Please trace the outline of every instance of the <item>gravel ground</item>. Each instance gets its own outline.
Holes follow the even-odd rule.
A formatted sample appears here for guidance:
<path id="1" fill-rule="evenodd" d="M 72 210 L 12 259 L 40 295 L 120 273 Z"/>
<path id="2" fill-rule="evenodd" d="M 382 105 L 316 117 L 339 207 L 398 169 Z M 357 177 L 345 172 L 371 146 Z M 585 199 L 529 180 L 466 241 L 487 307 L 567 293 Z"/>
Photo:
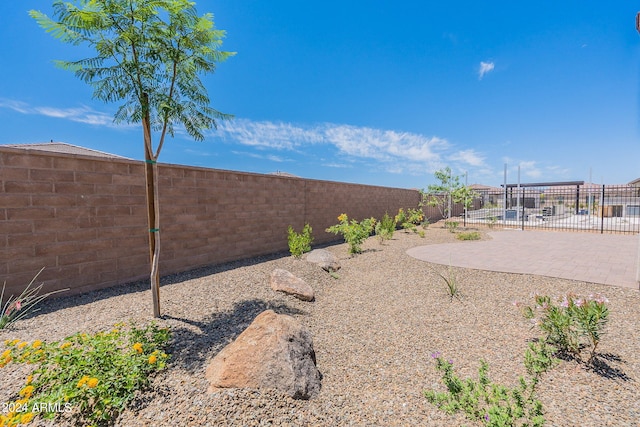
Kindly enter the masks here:
<path id="1" fill-rule="evenodd" d="M 444 389 L 431 354 L 437 351 L 453 361 L 459 376 L 476 378 L 480 359 L 488 361 L 491 380 L 513 387 L 525 372 L 522 362 L 527 342 L 540 335 L 511 303 L 515 300 L 530 302 L 532 292 L 558 297 L 570 291 L 579 294 L 603 293 L 610 301 L 610 321 L 598 350 L 604 357 L 598 370 L 573 361 L 565 361 L 542 377 L 538 394 L 549 426 L 640 426 L 640 338 L 640 296 L 637 291 L 582 282 L 536 276 L 452 268 L 460 284 L 462 300 L 450 300 L 444 283 L 432 269 L 447 269 L 408 257 L 405 252 L 410 247 L 456 241 L 452 234 L 432 224 L 424 237 L 397 231 L 393 240 L 381 246 L 374 238 L 364 243 L 364 254 L 349 258 L 345 243 L 326 248 L 340 258 L 342 267 L 336 280 L 316 266 L 283 254 L 222 265 L 164 278 L 161 292 L 163 319 L 159 322 L 170 327 L 174 335 L 168 352 L 172 355 L 170 366 L 153 379 L 152 389 L 141 394 L 132 407 L 119 417 L 116 426 L 418 426 L 474 425 L 460 416 L 448 416 L 427 402 L 421 392 L 426 389 Z M 231 389 L 207 395 L 206 366 L 221 349 L 247 327 L 260 312 L 270 308 L 294 316 L 312 331 L 318 367 L 323 376 L 320 396 L 308 401 L 296 401 L 274 391 Z M 0 331 L 0 350 L 5 339 L 58 340 L 77 332 L 108 330 L 119 321 L 151 321 L 151 295 L 144 283 L 48 301 L 38 315 L 22 321 L 12 329 Z M 316 301 L 309 303 L 274 292 L 269 287 L 269 274 L 276 268 L 283 268 L 306 280 L 315 290 Z M 7 401 L 19 390 L 27 371 L 0 369 L 0 401 Z"/>

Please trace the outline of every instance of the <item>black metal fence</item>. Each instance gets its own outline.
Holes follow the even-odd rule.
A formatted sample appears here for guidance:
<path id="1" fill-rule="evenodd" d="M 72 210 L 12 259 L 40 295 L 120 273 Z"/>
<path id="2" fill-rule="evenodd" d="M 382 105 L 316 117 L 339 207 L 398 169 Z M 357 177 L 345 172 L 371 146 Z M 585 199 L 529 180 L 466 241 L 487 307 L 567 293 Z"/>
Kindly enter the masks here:
<path id="1" fill-rule="evenodd" d="M 465 220 L 467 224 L 482 224 L 525 229 L 567 230 L 605 233 L 640 233 L 640 187 L 628 185 L 607 185 L 585 184 L 581 182 L 568 182 L 570 183 L 511 184 L 499 189 L 475 190 L 477 197 L 474 201 L 474 207 L 467 210 Z"/>

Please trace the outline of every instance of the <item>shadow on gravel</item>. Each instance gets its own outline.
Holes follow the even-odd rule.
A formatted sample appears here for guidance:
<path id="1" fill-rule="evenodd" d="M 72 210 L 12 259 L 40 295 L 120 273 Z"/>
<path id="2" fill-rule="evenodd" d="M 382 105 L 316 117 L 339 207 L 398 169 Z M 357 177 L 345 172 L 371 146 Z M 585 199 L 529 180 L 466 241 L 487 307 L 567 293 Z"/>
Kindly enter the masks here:
<path id="1" fill-rule="evenodd" d="M 114 297 L 142 292 L 149 291 L 150 287 L 148 277 L 147 279 L 135 281 L 129 283 L 83 293 L 70 295 L 66 295 L 68 292 L 62 292 L 54 297 L 45 299 L 38 306 L 38 310 L 27 315 L 25 319 L 37 316 L 41 314 L 46 314 L 71 307 L 84 305 Z M 167 275 L 161 278 L 161 286 L 174 284 L 189 280 L 196 279 L 239 268 L 256 265 L 265 262 L 280 259 L 291 255 L 287 252 L 280 252 L 272 254 L 202 267 L 184 272 Z"/>
<path id="2" fill-rule="evenodd" d="M 212 356 L 216 354 L 226 345 L 232 341 L 243 331 L 247 328 L 257 315 L 266 310 L 270 309 L 279 314 L 297 315 L 304 315 L 308 313 L 288 306 L 284 304 L 275 304 L 259 300 L 248 300 L 236 304 L 233 310 L 226 312 L 213 313 L 201 321 L 179 318 L 167 315 L 162 318 L 186 323 L 197 328 L 197 332 L 190 328 L 176 326 L 171 328 L 172 332 L 172 339 L 169 345 L 168 351 L 171 355 L 170 363 L 193 373 L 204 367 L 205 362 Z"/>
<path id="3" fill-rule="evenodd" d="M 630 377 L 620 369 L 610 366 L 607 362 L 622 362 L 622 360 L 619 356 L 609 353 L 599 354 L 593 359 L 592 365 L 587 367 L 591 371 L 604 378 L 615 380 L 632 381 L 632 378 Z"/>

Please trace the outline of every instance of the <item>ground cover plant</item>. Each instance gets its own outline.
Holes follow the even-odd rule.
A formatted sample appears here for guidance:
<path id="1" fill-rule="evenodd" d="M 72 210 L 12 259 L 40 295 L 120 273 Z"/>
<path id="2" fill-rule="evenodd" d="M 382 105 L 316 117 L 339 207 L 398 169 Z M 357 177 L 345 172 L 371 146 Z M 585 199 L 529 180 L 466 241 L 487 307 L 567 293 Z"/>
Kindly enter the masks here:
<path id="1" fill-rule="evenodd" d="M 300 233 L 295 232 L 291 224 L 288 228 L 288 244 L 290 252 L 295 258 L 299 258 L 305 253 L 311 251 L 311 245 L 313 241 L 312 232 L 312 227 L 307 223 L 303 228 L 302 232 Z"/>
<path id="2" fill-rule="evenodd" d="M 479 232 L 475 231 L 469 231 L 467 232 L 462 232 L 457 234 L 456 237 L 459 240 L 480 240 L 481 236 Z"/>
<path id="3" fill-rule="evenodd" d="M 341 234 L 346 242 L 349 246 L 348 250 L 350 254 L 357 254 L 362 252 L 361 244 L 369 237 L 375 226 L 376 218 L 367 218 L 359 222 L 353 218 L 350 222 L 347 214 L 344 213 L 338 216 L 339 224 L 327 228 L 326 231 L 334 234 Z"/>
<path id="4" fill-rule="evenodd" d="M 424 394 L 428 401 L 434 404 L 444 411 L 451 414 L 462 411 L 468 419 L 481 422 L 486 426 L 496 427 L 517 426 L 527 426 L 536 427 L 544 425 L 545 421 L 542 404 L 536 397 L 535 392 L 541 376 L 555 365 L 558 361 L 553 356 L 554 348 L 543 340 L 530 344 L 525 354 L 524 361 L 528 376 L 520 376 L 516 387 L 510 388 L 500 384 L 493 383 L 488 377 L 488 364 L 482 359 L 478 372 L 478 380 L 468 379 L 462 380 L 455 373 L 452 360 L 445 360 L 438 352 L 431 355 L 436 361 L 436 369 L 442 373 L 442 380 L 447 389 L 446 393 L 427 389 Z"/>
<path id="5" fill-rule="evenodd" d="M 101 332 L 91 335 L 80 333 L 70 336 L 59 342 L 48 343 L 43 341 L 23 342 L 17 339 L 4 341 L 5 350 L 0 354 L 0 368 L 9 370 L 12 363 L 24 363 L 33 365 L 34 369 L 25 380 L 24 386 L 14 400 L 4 405 L 10 412 L 0 414 L 0 426 L 27 424 L 38 418 L 51 419 L 62 416 L 75 418 L 81 425 L 109 425 L 134 397 L 137 391 L 149 385 L 151 375 L 165 367 L 168 355 L 163 351 L 169 339 L 169 331 L 152 323 L 148 326 L 140 328 L 134 325 L 117 324 L 110 332 Z"/>

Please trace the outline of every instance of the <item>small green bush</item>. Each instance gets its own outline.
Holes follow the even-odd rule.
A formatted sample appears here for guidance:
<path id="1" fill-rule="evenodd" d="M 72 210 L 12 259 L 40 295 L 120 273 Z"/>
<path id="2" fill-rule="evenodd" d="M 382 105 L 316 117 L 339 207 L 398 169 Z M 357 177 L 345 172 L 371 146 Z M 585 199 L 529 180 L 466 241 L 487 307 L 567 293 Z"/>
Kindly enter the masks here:
<path id="1" fill-rule="evenodd" d="M 459 225 L 459 222 L 455 221 L 446 221 L 445 223 L 445 227 L 447 228 L 449 232 L 454 233 L 455 233 Z"/>
<path id="2" fill-rule="evenodd" d="M 118 324 L 109 332 L 101 332 L 91 335 L 80 333 L 66 338 L 60 342 L 47 343 L 37 340 L 32 343 L 10 340 L 4 342 L 6 349 L 0 356 L 0 367 L 5 369 L 11 362 L 32 364 L 36 367 L 26 379 L 24 386 L 14 401 L 6 405 L 14 411 L 0 415 L 0 425 L 27 424 L 35 418 L 51 419 L 61 416 L 75 417 L 78 425 L 103 425 L 111 423 L 134 397 L 137 391 L 148 386 L 150 375 L 164 368 L 169 357 L 163 350 L 170 337 L 169 330 L 153 324 L 141 329 L 134 326 L 128 328 L 123 324 Z"/>
<path id="3" fill-rule="evenodd" d="M 311 245 L 313 241 L 312 232 L 312 227 L 307 223 L 304 227 L 301 233 L 296 233 L 291 225 L 288 228 L 288 244 L 290 252 L 295 258 L 299 258 L 305 253 L 311 251 Z"/>
<path id="4" fill-rule="evenodd" d="M 396 226 L 394 219 L 389 216 L 386 212 L 380 221 L 376 223 L 375 228 L 375 233 L 379 240 L 381 244 L 386 240 L 392 240 L 393 236 Z"/>
<path id="5" fill-rule="evenodd" d="M 478 375 L 478 380 L 468 379 L 462 380 L 455 374 L 452 361 L 443 359 L 438 352 L 431 355 L 436 361 L 436 369 L 443 373 L 442 380 L 447 389 L 446 393 L 430 390 L 424 391 L 424 395 L 430 403 L 437 405 L 439 409 L 451 414 L 462 411 L 468 419 L 479 422 L 486 426 L 496 427 L 519 426 L 539 427 L 544 425 L 543 408 L 541 403 L 535 396 L 536 387 L 542 374 L 550 369 L 558 362 L 552 355 L 554 348 L 543 341 L 535 343 L 530 343 L 525 355 L 524 363 L 527 370 L 528 378 L 520 376 L 517 387 L 510 388 L 500 384 L 493 384 L 488 377 L 488 364 L 481 359 Z"/>
<path id="6" fill-rule="evenodd" d="M 359 222 L 353 218 L 350 222 L 346 213 L 338 216 L 339 224 L 327 228 L 326 231 L 335 234 L 342 234 L 346 243 L 349 245 L 349 254 L 356 254 L 362 252 L 361 245 L 370 235 L 374 228 L 375 220 L 374 218 L 368 218 Z"/>
<path id="7" fill-rule="evenodd" d="M 589 350 L 588 364 L 592 362 L 595 358 L 598 345 L 608 322 L 609 311 L 607 307 L 608 299 L 599 294 L 582 297 L 572 294 L 566 294 L 558 305 L 547 295 L 536 295 L 534 299 L 535 303 L 533 307 L 516 302 L 516 306 L 521 308 L 524 316 L 535 321 L 540 328 L 546 335 L 545 340 L 557 347 L 559 353 L 573 358 L 580 359 L 580 352 L 586 346 Z"/>
<path id="8" fill-rule="evenodd" d="M 460 240 L 480 240 L 481 236 L 479 232 L 475 231 L 471 231 L 469 232 L 463 232 L 456 235 L 456 238 Z"/>

